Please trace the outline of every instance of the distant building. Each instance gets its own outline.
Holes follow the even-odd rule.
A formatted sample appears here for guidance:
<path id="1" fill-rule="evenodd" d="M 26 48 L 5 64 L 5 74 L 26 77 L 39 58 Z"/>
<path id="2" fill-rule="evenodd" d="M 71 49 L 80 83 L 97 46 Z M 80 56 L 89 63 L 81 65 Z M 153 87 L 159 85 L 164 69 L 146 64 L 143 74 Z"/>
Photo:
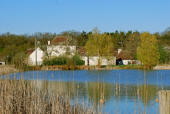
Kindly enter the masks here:
<path id="1" fill-rule="evenodd" d="M 116 63 L 116 57 L 114 56 L 105 57 L 93 56 L 88 57 L 86 51 L 84 47 L 77 47 L 74 45 L 70 45 L 67 37 L 63 36 L 56 36 L 52 41 L 48 41 L 47 50 L 46 50 L 43 52 L 39 47 L 35 50 L 28 50 L 27 53 L 29 55 L 28 60 L 28 65 L 34 66 L 37 65 L 42 65 L 44 56 L 45 57 L 50 58 L 66 55 L 71 57 L 75 55 L 77 53 L 81 56 L 82 60 L 86 61 L 85 62 L 85 65 L 95 66 L 99 64 L 99 58 L 100 60 L 100 65 L 115 65 Z"/>
<path id="2" fill-rule="evenodd" d="M 1 55 L 0 58 L 0 65 L 5 65 L 5 63 L 4 59 L 2 59 Z"/>
<path id="3" fill-rule="evenodd" d="M 99 61 L 100 58 L 100 63 L 101 61 L 100 65 L 115 65 L 116 63 L 116 57 L 114 56 L 102 57 L 96 56 L 92 56 L 88 57 L 87 54 L 86 49 L 83 47 L 77 47 L 77 53 L 81 56 L 82 60 L 86 61 L 85 62 L 85 65 L 94 66 L 98 65 Z"/>
<path id="4" fill-rule="evenodd" d="M 118 51 L 116 55 L 116 65 L 124 65 L 135 64 L 139 64 L 141 63 L 137 60 L 135 60 L 134 56 L 126 51 L 121 50 L 123 49 L 118 49 Z"/>
<path id="5" fill-rule="evenodd" d="M 92 56 L 88 57 L 86 56 L 82 56 L 82 60 L 86 61 L 85 62 L 85 65 L 94 66 L 98 65 L 99 63 L 99 56 Z M 115 65 L 116 58 L 114 56 L 112 57 L 107 57 L 109 58 L 104 57 L 100 58 L 100 63 L 101 61 L 100 65 Z"/>
<path id="6" fill-rule="evenodd" d="M 58 36 L 55 38 L 51 41 L 52 42 L 48 41 L 47 52 L 50 57 L 56 57 L 64 55 L 74 56 L 76 52 L 76 46 L 72 46 L 68 44 L 68 38 L 63 36 Z"/>
<path id="7" fill-rule="evenodd" d="M 5 65 L 5 62 L 0 61 L 0 65 Z"/>
<path id="8" fill-rule="evenodd" d="M 27 51 L 28 57 L 28 62 L 27 60 L 28 64 L 28 65 L 33 66 L 38 65 L 42 65 L 43 61 L 44 52 L 38 47 L 39 48 L 37 48 L 33 50 L 31 49 Z"/>

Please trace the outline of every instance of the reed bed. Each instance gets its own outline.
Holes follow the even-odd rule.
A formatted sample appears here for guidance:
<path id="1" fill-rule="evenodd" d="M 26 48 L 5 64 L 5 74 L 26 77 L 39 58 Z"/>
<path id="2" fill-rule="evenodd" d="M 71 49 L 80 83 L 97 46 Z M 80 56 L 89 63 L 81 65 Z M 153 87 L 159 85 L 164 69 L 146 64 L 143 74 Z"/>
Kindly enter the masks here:
<path id="1" fill-rule="evenodd" d="M 33 87 L 33 82 L 26 81 L 22 80 L 11 80 L 5 79 L 7 80 L 0 80 L 0 113 L 3 114 L 89 114 L 96 113 L 91 109 L 83 108 L 86 107 L 78 104 L 72 105 L 71 104 L 68 95 L 62 95 L 58 93 L 52 92 L 54 93 L 48 92 L 48 89 L 41 90 L 37 88 Z"/>

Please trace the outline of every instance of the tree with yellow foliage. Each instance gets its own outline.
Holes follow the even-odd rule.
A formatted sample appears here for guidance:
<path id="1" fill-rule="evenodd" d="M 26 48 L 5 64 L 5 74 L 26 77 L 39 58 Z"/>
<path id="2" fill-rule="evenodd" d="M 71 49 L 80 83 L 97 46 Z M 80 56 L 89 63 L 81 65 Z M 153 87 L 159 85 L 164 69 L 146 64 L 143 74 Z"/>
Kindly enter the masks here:
<path id="1" fill-rule="evenodd" d="M 158 47 L 157 40 L 156 36 L 146 32 L 142 33 L 140 37 L 141 37 L 141 43 L 139 47 L 137 49 L 137 57 L 140 62 L 141 60 L 141 62 L 144 66 L 146 69 L 150 69 L 154 66 L 156 66 L 159 62 L 160 56 Z"/>
<path id="2" fill-rule="evenodd" d="M 89 38 L 85 46 L 86 49 L 88 53 L 88 56 L 99 56 L 98 65 L 100 66 L 101 61 L 101 57 L 107 57 L 111 55 L 111 49 L 113 48 L 112 39 L 110 35 L 104 34 L 100 34 L 97 29 L 94 29 L 92 34 L 89 35 Z"/>

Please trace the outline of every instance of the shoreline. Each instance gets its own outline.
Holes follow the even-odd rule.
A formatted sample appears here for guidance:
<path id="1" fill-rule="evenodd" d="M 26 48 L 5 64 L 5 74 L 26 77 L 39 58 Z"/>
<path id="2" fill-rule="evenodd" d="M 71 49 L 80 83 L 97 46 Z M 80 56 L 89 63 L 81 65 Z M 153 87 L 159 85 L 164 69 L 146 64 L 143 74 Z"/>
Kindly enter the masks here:
<path id="1" fill-rule="evenodd" d="M 28 71 L 34 70 L 37 71 L 35 70 L 51 71 L 67 70 L 127 70 L 125 69 L 132 70 L 144 70 L 142 69 L 143 67 L 139 65 L 131 65 L 115 66 L 103 66 L 102 68 L 102 65 L 99 69 L 97 66 L 71 66 L 67 67 L 69 66 L 59 66 L 55 65 L 57 66 L 40 66 L 32 67 L 32 69 L 28 69 Z M 3 65 L 1 66 L 0 67 L 0 76 L 9 74 L 17 72 L 21 71 L 20 70 L 15 68 L 14 65 Z M 153 68 L 152 70 L 170 70 L 170 65 L 158 65 L 154 67 Z M 27 71 L 26 69 L 25 71 Z"/>
<path id="2" fill-rule="evenodd" d="M 120 66 L 106 66 L 102 67 L 102 65 L 100 68 L 96 66 L 81 66 L 69 67 L 69 68 L 65 66 L 48 66 L 36 67 L 38 68 L 33 70 L 39 70 L 50 71 L 54 71 L 69 70 L 144 70 L 143 67 L 144 66 L 138 65 L 122 65 Z M 170 70 L 170 65 L 158 65 L 154 67 L 152 68 L 154 69 L 150 69 L 154 71 L 155 70 Z"/>
<path id="3" fill-rule="evenodd" d="M 9 74 L 17 72 L 18 72 L 20 71 L 13 66 L 15 65 L 1 65 L 0 68 L 0 76 Z"/>

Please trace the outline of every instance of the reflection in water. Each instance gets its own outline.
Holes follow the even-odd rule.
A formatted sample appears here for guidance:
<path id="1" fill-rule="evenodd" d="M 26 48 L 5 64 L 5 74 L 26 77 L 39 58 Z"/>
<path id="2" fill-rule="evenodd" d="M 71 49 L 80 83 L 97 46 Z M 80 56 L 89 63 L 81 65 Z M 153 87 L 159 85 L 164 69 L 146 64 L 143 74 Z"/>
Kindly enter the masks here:
<path id="1" fill-rule="evenodd" d="M 158 113 L 159 109 L 164 111 L 161 104 L 161 99 L 158 103 L 158 92 L 161 90 L 170 90 L 170 71 L 152 71 L 130 70 L 113 70 L 109 71 L 39 71 L 27 72 L 23 73 L 23 78 L 20 73 L 16 74 L 16 79 L 22 78 L 25 80 L 36 80 L 27 82 L 33 82 L 35 88 L 43 90 L 48 90 L 48 94 L 53 94 L 51 93 L 56 92 L 69 97 L 71 104 L 85 104 L 89 107 L 94 106 L 94 108 L 97 112 L 102 111 L 112 113 Z M 164 95 L 159 94 L 159 97 Z M 13 79 L 15 78 L 10 78 Z"/>
<path id="2" fill-rule="evenodd" d="M 101 83 L 97 83 L 93 82 L 94 83 L 88 83 L 88 94 L 89 100 L 93 103 L 97 104 L 96 105 L 100 102 L 104 102 L 103 103 L 106 101 L 110 100 L 111 96 L 112 92 L 111 94 L 112 90 L 112 85 L 110 84 Z"/>
<path id="3" fill-rule="evenodd" d="M 141 85 L 143 86 L 139 86 L 140 94 L 141 98 L 141 102 L 142 101 L 144 105 L 149 105 L 149 103 L 155 99 L 157 94 L 158 88 L 156 86 L 150 85 Z"/>
<path id="4" fill-rule="evenodd" d="M 120 106 L 120 110 L 126 107 L 122 107 L 126 104 L 122 104 L 124 103 L 128 104 L 129 102 L 131 105 L 129 111 L 139 110 L 141 112 L 148 112 L 153 111 L 152 107 L 155 111 L 157 104 L 155 101 L 157 94 L 160 89 L 156 86 L 152 85 L 138 85 L 140 86 L 134 85 L 128 85 L 116 84 L 93 82 L 82 83 L 72 82 L 63 82 L 45 81 L 33 81 L 35 87 L 42 90 L 48 89 L 49 94 L 55 92 L 62 94 L 68 95 L 69 96 L 72 103 L 83 103 L 90 104 L 90 106 L 94 106 L 100 108 L 97 106 L 101 104 L 101 99 L 104 100 L 104 104 L 106 108 L 110 104 L 115 105 L 114 103 L 117 103 L 117 107 L 118 107 Z M 111 111 L 114 112 L 114 110 L 112 107 Z M 155 112 L 158 111 L 157 109 Z M 122 101 L 122 103 L 119 102 Z M 136 106 L 139 105 L 139 107 Z M 139 95 L 139 100 L 138 98 Z"/>

